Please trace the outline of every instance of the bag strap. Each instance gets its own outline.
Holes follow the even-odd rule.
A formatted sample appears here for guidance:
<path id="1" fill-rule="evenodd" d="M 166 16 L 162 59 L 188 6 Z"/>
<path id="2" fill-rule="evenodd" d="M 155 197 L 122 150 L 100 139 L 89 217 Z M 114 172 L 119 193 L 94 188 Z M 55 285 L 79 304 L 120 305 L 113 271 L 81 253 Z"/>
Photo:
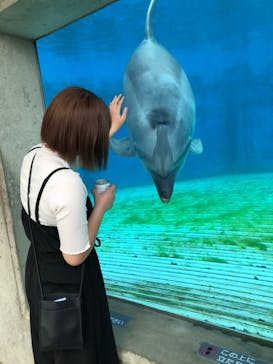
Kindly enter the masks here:
<path id="1" fill-rule="evenodd" d="M 31 221 L 30 202 L 30 197 L 29 199 L 30 193 L 30 185 L 32 170 L 34 160 L 36 156 L 36 153 L 33 158 L 31 163 L 29 176 L 28 183 L 28 196 L 27 194 L 28 200 L 28 215 L 29 229 L 31 241 L 34 253 L 35 263 L 37 272 L 39 288 L 42 300 L 44 298 L 44 294 L 43 289 L 41 282 L 40 271 L 39 269 L 37 255 L 35 246 L 34 241 L 32 229 L 31 225 Z"/>
<path id="2" fill-rule="evenodd" d="M 35 218 L 38 223 L 40 223 L 39 216 L 39 205 L 42 193 L 44 189 L 46 184 L 51 176 L 60 170 L 66 169 L 70 169 L 67 167 L 61 167 L 54 170 L 47 176 L 43 182 L 37 197 L 35 209 Z"/>
<path id="3" fill-rule="evenodd" d="M 36 152 L 31 162 L 29 177 L 28 182 L 28 217 L 30 236 L 33 249 L 34 253 L 35 263 L 37 272 L 40 294 L 41 294 L 41 298 L 44 299 L 44 293 L 41 280 L 41 276 L 38 261 L 38 256 L 35 245 L 34 240 L 31 224 L 30 198 L 30 191 L 31 179 L 33 164 L 36 156 Z M 52 175 L 60 170 L 65 169 L 69 169 L 66 167 L 60 167 L 51 172 L 46 178 L 43 182 L 43 183 L 38 194 L 38 195 L 35 208 L 35 214 L 36 220 L 39 224 L 39 204 L 41 197 L 43 191 L 45 186 L 49 179 Z M 85 263 L 82 263 L 81 275 L 81 279 L 79 292 L 79 296 L 81 296 L 82 292 L 83 281 L 84 273 L 84 269 Z"/>

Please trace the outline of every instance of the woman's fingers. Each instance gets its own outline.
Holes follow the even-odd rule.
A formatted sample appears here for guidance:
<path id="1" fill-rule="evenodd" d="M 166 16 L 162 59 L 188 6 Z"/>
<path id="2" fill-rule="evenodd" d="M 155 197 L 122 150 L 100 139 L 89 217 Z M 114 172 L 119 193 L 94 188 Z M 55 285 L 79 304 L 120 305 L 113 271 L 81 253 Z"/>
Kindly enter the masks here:
<path id="1" fill-rule="evenodd" d="M 120 104 L 121 105 L 124 99 L 124 96 L 121 94 L 117 95 L 116 94 L 110 104 L 110 106 L 116 106 Z"/>

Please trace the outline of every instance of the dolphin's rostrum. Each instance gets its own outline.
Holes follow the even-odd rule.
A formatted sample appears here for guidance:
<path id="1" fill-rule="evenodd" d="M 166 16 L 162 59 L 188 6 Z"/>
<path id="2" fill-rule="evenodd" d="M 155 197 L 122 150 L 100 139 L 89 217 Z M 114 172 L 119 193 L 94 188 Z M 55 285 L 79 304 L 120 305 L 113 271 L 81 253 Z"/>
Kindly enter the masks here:
<path id="1" fill-rule="evenodd" d="M 195 123 L 195 102 L 191 87 L 187 77 L 180 65 L 166 49 L 156 41 L 152 34 L 151 21 L 152 13 L 156 0 L 151 0 L 147 14 L 145 38 L 134 52 L 126 68 L 123 83 L 125 102 L 128 108 L 127 125 L 129 137 L 121 139 L 111 139 L 110 143 L 113 151 L 120 156 L 138 156 L 146 169 L 152 177 L 162 202 L 166 203 L 171 199 L 176 174 L 183 165 L 189 151 L 196 153 L 202 153 L 202 142 L 198 139 L 192 139 Z"/>

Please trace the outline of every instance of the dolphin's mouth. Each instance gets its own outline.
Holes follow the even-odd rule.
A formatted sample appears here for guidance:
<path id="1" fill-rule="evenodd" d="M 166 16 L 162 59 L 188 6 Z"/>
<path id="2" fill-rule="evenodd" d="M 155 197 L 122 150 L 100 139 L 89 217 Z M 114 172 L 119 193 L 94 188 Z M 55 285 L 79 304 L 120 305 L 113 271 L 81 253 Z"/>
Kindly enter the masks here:
<path id="1" fill-rule="evenodd" d="M 172 194 L 174 185 L 174 181 L 176 173 L 174 172 L 165 177 L 159 176 L 158 174 L 152 173 L 151 174 L 157 189 L 159 197 L 160 197 L 161 201 L 165 204 L 169 202 Z"/>
<path id="2" fill-rule="evenodd" d="M 169 202 L 170 198 L 167 198 L 161 197 L 161 201 L 165 204 Z"/>

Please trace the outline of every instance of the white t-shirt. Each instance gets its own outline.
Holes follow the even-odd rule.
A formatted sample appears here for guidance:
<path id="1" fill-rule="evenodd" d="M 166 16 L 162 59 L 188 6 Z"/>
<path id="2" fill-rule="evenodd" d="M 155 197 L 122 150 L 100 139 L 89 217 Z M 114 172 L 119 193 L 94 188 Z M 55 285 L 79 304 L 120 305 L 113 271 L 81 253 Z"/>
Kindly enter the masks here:
<path id="1" fill-rule="evenodd" d="M 28 213 L 27 198 L 28 181 L 31 162 L 35 152 L 36 156 L 33 165 L 32 171 L 30 195 L 30 205 L 31 217 L 35 222 L 35 207 L 38 194 L 43 182 L 48 175 L 54 170 L 61 167 L 68 167 L 69 169 L 60 170 L 51 176 L 46 185 L 41 196 L 39 207 L 39 220 L 42 225 L 51 226 L 56 226 L 58 230 L 60 241 L 60 249 L 63 253 L 72 255 L 82 253 L 90 248 L 88 232 L 88 224 L 86 214 L 86 210 L 87 190 L 78 173 L 69 168 L 69 164 L 56 153 L 52 151 L 42 144 L 41 148 L 35 149 L 30 152 L 24 157 L 21 169 L 20 182 L 20 193 L 22 205 Z"/>

